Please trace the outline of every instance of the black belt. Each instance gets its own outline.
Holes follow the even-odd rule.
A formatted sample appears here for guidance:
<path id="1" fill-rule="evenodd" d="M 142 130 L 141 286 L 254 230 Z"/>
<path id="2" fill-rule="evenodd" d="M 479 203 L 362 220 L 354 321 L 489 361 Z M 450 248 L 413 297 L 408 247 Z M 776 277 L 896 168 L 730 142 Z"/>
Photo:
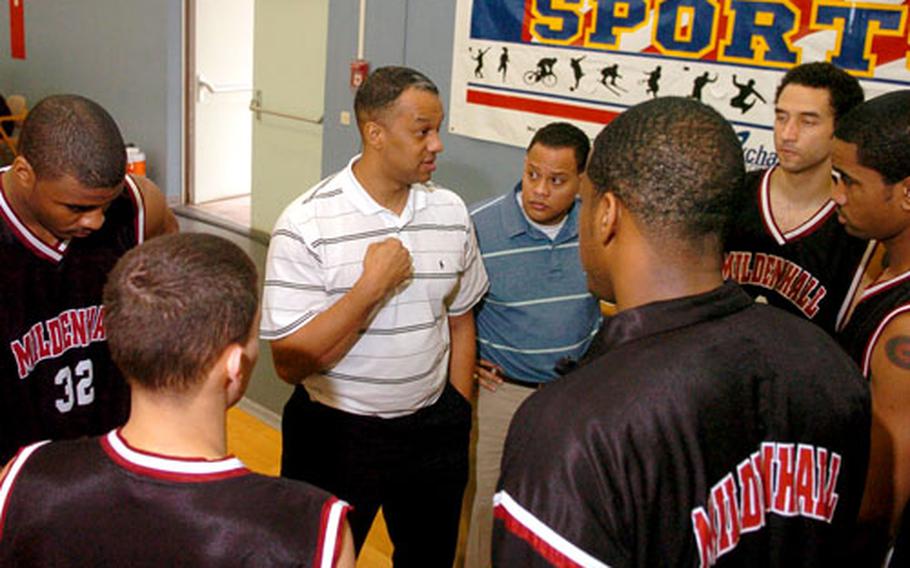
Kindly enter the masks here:
<path id="1" fill-rule="evenodd" d="M 525 381 L 506 376 L 499 372 L 498 375 L 504 382 L 519 386 L 536 390 L 542 388 L 547 383 L 541 382 Z"/>

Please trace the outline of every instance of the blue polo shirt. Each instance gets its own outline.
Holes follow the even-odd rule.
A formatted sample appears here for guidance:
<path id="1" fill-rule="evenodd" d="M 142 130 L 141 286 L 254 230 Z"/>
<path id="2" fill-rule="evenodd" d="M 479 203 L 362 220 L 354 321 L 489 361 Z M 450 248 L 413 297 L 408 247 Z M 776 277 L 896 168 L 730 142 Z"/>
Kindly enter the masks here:
<path id="1" fill-rule="evenodd" d="M 579 256 L 577 221 L 580 204 L 576 201 L 557 237 L 552 241 L 528 221 L 521 209 L 516 195 L 521 189 L 520 182 L 511 192 L 471 206 L 471 217 L 475 227 L 483 261 L 490 281 L 489 291 L 475 309 L 479 357 L 499 364 L 507 376 L 530 382 L 547 382 L 557 377 L 554 367 L 559 360 L 568 357 L 578 361 L 588 348 L 602 321 L 598 302 L 589 292 Z"/>

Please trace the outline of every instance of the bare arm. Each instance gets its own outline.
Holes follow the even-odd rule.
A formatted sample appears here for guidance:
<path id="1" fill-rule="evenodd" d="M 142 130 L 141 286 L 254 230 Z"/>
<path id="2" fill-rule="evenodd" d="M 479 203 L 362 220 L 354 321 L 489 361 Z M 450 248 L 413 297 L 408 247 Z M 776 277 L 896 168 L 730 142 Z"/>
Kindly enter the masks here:
<path id="1" fill-rule="evenodd" d="M 356 560 L 352 533 L 348 522 L 344 521 L 343 532 L 341 547 L 337 560 L 335 564 L 335 568 L 355 568 L 355 560 Z"/>
<path id="2" fill-rule="evenodd" d="M 165 197 L 156 184 L 147 178 L 140 176 L 131 176 L 139 188 L 142 196 L 146 212 L 145 227 L 145 238 L 148 239 L 166 234 L 179 232 L 179 225 L 175 216 L 168 206 Z"/>
<path id="3" fill-rule="evenodd" d="M 331 365 L 343 357 L 359 337 L 361 331 L 365 328 L 372 313 L 396 288 L 410 276 L 412 269 L 411 256 L 398 239 L 391 238 L 384 241 L 372 244 L 368 247 L 363 263 L 363 271 L 351 290 L 329 308 L 315 317 L 305 325 L 291 334 L 271 343 L 273 360 L 277 374 L 288 383 L 296 385 L 312 374 Z"/>
<path id="4" fill-rule="evenodd" d="M 449 367 L 449 379 L 453 386 L 468 400 L 473 400 L 473 376 L 476 360 L 476 336 L 473 310 L 469 310 L 465 313 L 457 316 L 449 316 L 448 320 L 451 340 L 451 349 Z"/>
<path id="5" fill-rule="evenodd" d="M 898 317 L 885 327 L 873 350 L 871 365 L 871 385 L 873 420 L 869 470 L 860 518 L 888 524 L 893 532 L 900 523 L 902 511 L 910 495 L 910 314 Z"/>

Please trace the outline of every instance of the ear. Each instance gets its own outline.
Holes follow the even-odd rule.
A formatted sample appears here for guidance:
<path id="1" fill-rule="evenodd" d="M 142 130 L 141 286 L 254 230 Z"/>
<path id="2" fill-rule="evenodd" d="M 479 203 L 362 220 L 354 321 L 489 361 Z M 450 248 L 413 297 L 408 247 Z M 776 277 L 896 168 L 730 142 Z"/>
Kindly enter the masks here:
<path id="1" fill-rule="evenodd" d="M 615 238 L 619 229 L 621 217 L 621 205 L 618 199 L 614 193 L 610 191 L 606 191 L 599 196 L 597 206 L 595 210 L 595 224 L 594 228 L 596 232 L 598 240 L 602 245 L 607 245 Z"/>
<path id="2" fill-rule="evenodd" d="M 230 407 L 241 399 L 246 389 L 247 384 L 246 375 L 245 354 L 242 346 L 235 342 L 227 347 L 223 355 L 226 373 L 225 378 L 225 387 L 228 402 Z"/>
<path id="3" fill-rule="evenodd" d="M 364 146 L 368 146 L 374 149 L 380 149 L 384 142 L 384 129 L 380 123 L 373 120 L 369 120 L 364 123 L 362 130 L 362 135 Z"/>
<path id="4" fill-rule="evenodd" d="M 910 175 L 895 184 L 896 189 L 899 193 L 900 199 L 900 204 L 903 211 L 910 212 Z"/>
<path id="5" fill-rule="evenodd" d="M 19 155 L 14 159 L 10 169 L 12 174 L 15 178 L 18 185 L 29 190 L 33 188 L 36 183 L 37 177 L 33 168 L 29 162 L 23 156 Z"/>

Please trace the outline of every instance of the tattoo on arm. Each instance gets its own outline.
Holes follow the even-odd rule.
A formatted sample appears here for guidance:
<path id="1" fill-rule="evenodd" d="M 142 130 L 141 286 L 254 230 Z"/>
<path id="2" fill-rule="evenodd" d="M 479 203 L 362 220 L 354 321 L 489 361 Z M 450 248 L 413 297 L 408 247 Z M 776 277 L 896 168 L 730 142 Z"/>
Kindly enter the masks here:
<path id="1" fill-rule="evenodd" d="M 910 370 L 910 336 L 902 335 L 891 338 L 887 343 L 885 347 L 888 358 L 893 364 L 903 369 Z"/>

